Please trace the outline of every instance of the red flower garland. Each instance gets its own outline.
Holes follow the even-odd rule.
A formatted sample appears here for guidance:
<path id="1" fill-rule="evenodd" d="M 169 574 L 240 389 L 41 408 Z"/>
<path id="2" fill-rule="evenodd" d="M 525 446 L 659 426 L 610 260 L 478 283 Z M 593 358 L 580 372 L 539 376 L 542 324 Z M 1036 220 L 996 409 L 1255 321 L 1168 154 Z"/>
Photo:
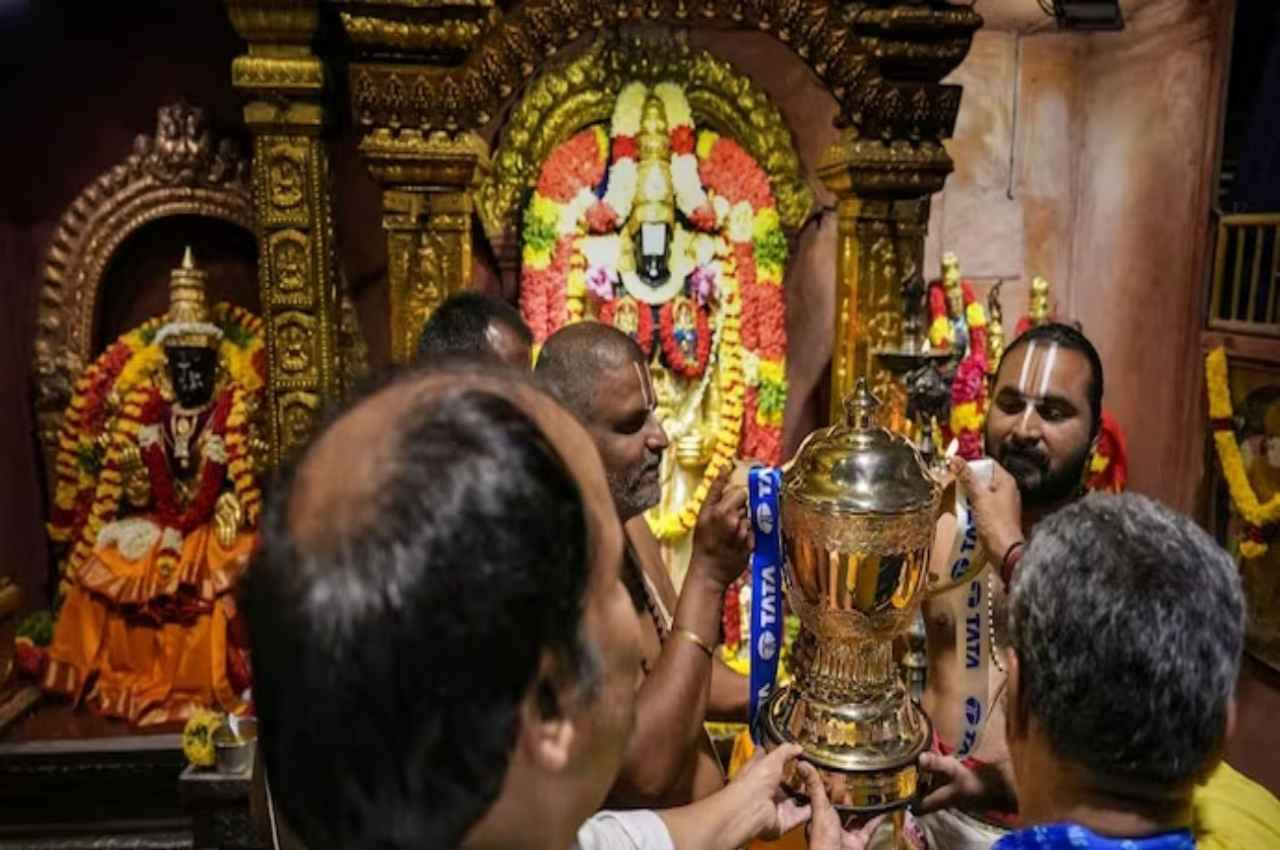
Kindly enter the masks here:
<path id="1" fill-rule="evenodd" d="M 745 200 L 756 210 L 773 205 L 773 198 L 767 175 L 744 149 L 734 141 L 721 137 L 715 141 L 706 159 L 699 162 L 699 174 L 704 186 L 734 203 Z"/>
<path id="2" fill-rule="evenodd" d="M 706 312 L 695 307 L 697 335 L 695 359 L 692 363 L 686 359 L 680 346 L 675 338 L 674 325 L 674 299 L 668 301 L 661 307 L 659 315 L 660 322 L 659 329 L 661 343 L 668 365 L 678 374 L 690 379 L 698 378 L 703 374 L 709 361 L 711 336 Z"/>
<path id="3" fill-rule="evenodd" d="M 638 146 L 634 136 L 618 135 L 613 138 L 612 143 L 611 161 L 616 162 L 625 158 L 630 158 L 635 159 L 638 154 Z"/>
<path id="4" fill-rule="evenodd" d="M 551 260 L 545 269 L 537 270 L 527 265 L 523 268 L 519 301 L 522 315 L 539 344 L 562 326 L 567 318 L 567 310 L 563 282 L 566 278 L 573 247 L 573 239 L 565 237 L 557 241 Z"/>
<path id="5" fill-rule="evenodd" d="M 695 139 L 692 127 L 687 124 L 683 124 L 673 129 L 670 135 L 670 147 L 672 155 L 683 155 L 695 153 Z"/>
<path id="6" fill-rule="evenodd" d="M 741 457 L 775 465 L 781 464 L 782 456 L 781 429 L 774 427 L 760 425 L 755 421 L 759 403 L 758 388 L 748 387 L 744 394 L 744 422 L 743 441 L 740 453 Z"/>
<path id="7" fill-rule="evenodd" d="M 629 334 L 638 344 L 647 358 L 651 355 L 652 349 L 653 324 L 651 308 L 646 304 L 637 301 L 637 328 L 635 332 Z M 598 311 L 598 320 L 602 323 L 617 327 L 614 322 L 614 318 L 617 306 L 622 299 L 615 299 L 601 304 Z"/>
<path id="8" fill-rule="evenodd" d="M 709 232 L 715 229 L 716 222 L 716 215 L 714 209 L 705 204 L 694 210 L 690 217 L 690 222 L 698 231 Z"/>
<path id="9" fill-rule="evenodd" d="M 187 534 L 206 522 L 213 511 L 226 475 L 226 463 L 206 456 L 201 461 L 199 487 L 185 510 L 181 509 L 175 493 L 175 484 L 163 446 L 157 442 L 142 449 L 142 458 L 150 475 L 155 515 L 163 525 Z M 224 438 L 231 406 L 232 392 L 226 388 L 218 397 L 206 427 L 210 435 Z M 153 425 L 159 422 L 166 405 L 159 392 L 152 392 L 139 420 L 144 424 Z"/>
<path id="10" fill-rule="evenodd" d="M 596 203 L 587 211 L 586 220 L 589 231 L 596 234 L 612 232 L 618 228 L 617 214 L 609 205 L 602 203 Z"/>
<path id="11" fill-rule="evenodd" d="M 561 203 L 569 202 L 583 188 L 595 187 L 603 179 L 605 164 L 600 152 L 595 129 L 588 128 L 556 147 L 548 157 L 536 187 L 538 192 L 548 199 Z"/>

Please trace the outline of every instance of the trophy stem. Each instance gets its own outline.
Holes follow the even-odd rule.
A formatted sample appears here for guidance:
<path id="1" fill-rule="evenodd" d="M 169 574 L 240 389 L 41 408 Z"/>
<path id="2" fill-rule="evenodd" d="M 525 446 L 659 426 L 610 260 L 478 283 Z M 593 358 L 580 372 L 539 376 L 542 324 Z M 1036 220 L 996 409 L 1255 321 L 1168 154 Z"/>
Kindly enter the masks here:
<path id="1" fill-rule="evenodd" d="M 865 701 L 873 698 L 880 699 L 901 688 L 897 681 L 897 670 L 892 653 L 892 641 L 871 639 L 861 643 L 830 641 L 820 641 L 806 628 L 802 628 L 794 648 L 797 685 L 803 690 L 825 701 L 836 703 Z"/>

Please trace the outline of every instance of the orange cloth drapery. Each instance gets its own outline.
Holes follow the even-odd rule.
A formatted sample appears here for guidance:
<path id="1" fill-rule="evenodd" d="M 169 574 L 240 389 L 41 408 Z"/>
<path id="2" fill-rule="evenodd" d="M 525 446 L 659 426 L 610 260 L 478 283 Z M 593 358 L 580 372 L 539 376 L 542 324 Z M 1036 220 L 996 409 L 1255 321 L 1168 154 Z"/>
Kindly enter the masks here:
<path id="1" fill-rule="evenodd" d="M 49 649 L 49 663 L 43 682 L 45 689 L 83 700 L 100 713 L 143 725 L 185 721 L 197 708 L 215 707 L 233 713 L 246 708 L 231 686 L 227 675 L 228 623 L 236 615 L 232 588 L 248 563 L 255 539 L 253 534 L 239 534 L 228 549 L 220 545 L 210 524 L 197 528 L 183 538 L 175 567 L 164 568 L 172 559 L 158 557 L 173 538 L 158 533 L 142 556 L 130 561 L 112 542 L 102 543 L 70 581 Z"/>

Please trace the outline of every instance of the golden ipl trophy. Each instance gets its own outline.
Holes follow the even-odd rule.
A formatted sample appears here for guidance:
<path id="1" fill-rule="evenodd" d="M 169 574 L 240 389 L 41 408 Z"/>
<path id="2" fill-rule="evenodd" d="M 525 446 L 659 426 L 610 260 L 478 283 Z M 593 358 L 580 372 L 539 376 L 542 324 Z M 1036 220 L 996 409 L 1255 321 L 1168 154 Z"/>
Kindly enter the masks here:
<path id="1" fill-rule="evenodd" d="M 860 379 L 854 394 L 845 399 L 845 421 L 810 435 L 781 482 L 781 524 L 785 559 L 783 584 L 788 602 L 802 623 L 793 653 L 794 683 L 775 690 L 760 713 L 760 733 L 770 749 L 786 741 L 801 744 L 804 758 L 820 771 L 832 803 L 843 813 L 869 813 L 905 808 L 918 789 L 917 756 L 930 745 L 932 730 L 927 716 L 909 697 L 894 658 L 894 639 L 908 632 L 923 598 L 942 489 L 911 442 L 876 424 L 877 401 Z"/>

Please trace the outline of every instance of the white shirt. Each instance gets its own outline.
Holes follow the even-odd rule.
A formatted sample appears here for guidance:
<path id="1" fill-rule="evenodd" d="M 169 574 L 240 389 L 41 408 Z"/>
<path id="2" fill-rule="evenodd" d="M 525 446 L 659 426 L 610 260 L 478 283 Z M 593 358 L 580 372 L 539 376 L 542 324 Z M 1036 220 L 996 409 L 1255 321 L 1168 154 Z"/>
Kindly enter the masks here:
<path id="1" fill-rule="evenodd" d="M 598 813 L 586 821 L 579 830 L 573 850 L 674 850 L 674 845 L 665 824 L 657 814 L 650 810 L 633 810 L 629 811 L 605 811 Z"/>

